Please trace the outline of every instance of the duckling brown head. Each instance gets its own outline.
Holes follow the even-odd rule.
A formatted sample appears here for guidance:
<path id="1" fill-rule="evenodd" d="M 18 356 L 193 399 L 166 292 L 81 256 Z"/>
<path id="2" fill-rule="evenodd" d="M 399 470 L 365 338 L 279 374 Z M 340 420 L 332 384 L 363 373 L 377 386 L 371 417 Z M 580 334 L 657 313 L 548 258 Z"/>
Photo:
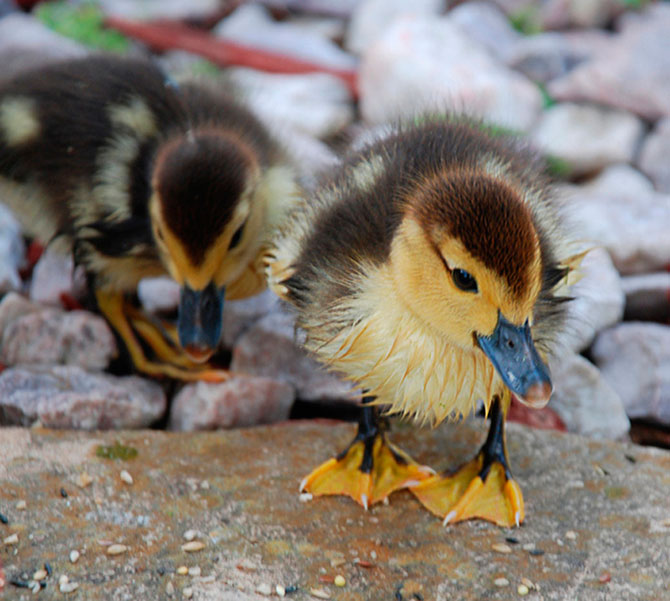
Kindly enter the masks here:
<path id="1" fill-rule="evenodd" d="M 264 208 L 252 200 L 259 176 L 259 167 L 252 149 L 232 133 L 205 130 L 188 132 L 169 141 L 158 150 L 152 174 L 152 193 L 150 211 L 153 232 L 164 266 L 181 287 L 178 326 L 180 343 L 194 361 L 206 361 L 215 350 L 221 335 L 223 304 L 226 286 L 237 278 L 258 249 L 258 236 L 253 235 L 261 226 Z"/>
<path id="2" fill-rule="evenodd" d="M 530 332 L 534 308 L 542 287 L 542 257 L 540 240 L 531 211 L 523 197 L 506 181 L 484 173 L 464 169 L 437 173 L 426 178 L 415 188 L 414 197 L 409 200 L 391 250 L 391 264 L 397 289 L 410 310 L 453 345 L 465 349 L 479 349 L 485 353 L 506 385 L 523 401 L 532 406 L 543 406 L 550 399 L 551 385 L 548 369 L 536 349 Z"/>

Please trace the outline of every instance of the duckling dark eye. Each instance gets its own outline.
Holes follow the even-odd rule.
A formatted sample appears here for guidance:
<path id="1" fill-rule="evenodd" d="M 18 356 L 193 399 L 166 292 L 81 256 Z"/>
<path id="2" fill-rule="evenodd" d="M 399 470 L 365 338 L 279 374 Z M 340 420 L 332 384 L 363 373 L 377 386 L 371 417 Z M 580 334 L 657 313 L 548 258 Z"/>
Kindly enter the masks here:
<path id="1" fill-rule="evenodd" d="M 474 277 L 468 272 L 462 269 L 454 269 L 452 272 L 452 278 L 456 286 L 460 289 L 464 291 L 471 292 L 477 292 L 478 288 L 477 283 Z"/>
<path id="2" fill-rule="evenodd" d="M 243 223 L 235 232 L 232 237 L 229 246 L 229 250 L 230 250 L 234 248 L 238 245 L 241 240 L 242 235 L 245 223 Z"/>

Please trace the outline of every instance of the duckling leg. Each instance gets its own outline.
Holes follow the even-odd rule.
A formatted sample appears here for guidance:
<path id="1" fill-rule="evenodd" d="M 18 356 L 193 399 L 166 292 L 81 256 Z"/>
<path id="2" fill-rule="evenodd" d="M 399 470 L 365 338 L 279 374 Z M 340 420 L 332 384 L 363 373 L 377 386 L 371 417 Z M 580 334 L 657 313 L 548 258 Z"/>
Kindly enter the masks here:
<path id="1" fill-rule="evenodd" d="M 505 443 L 504 422 L 509 400 L 504 407 L 499 397 L 495 397 L 490 410 L 491 425 L 486 441 L 476 458 L 464 465 L 455 472 L 447 474 L 439 474 L 412 487 L 411 491 L 428 510 L 444 519 L 444 525 L 472 518 L 481 518 L 505 527 L 519 526 L 524 518 L 524 504 L 522 492 L 518 484 L 512 477 L 509 467 Z"/>
<path id="2" fill-rule="evenodd" d="M 138 340 L 131 324 L 131 319 L 136 327 L 139 320 L 129 318 L 128 313 L 132 315 L 133 311 L 129 311 L 122 294 L 98 289 L 95 292 L 98 307 L 124 343 L 137 370 L 150 376 L 163 376 L 186 381 L 194 381 L 201 380 L 213 382 L 225 381 L 229 376 L 228 371 L 210 368 L 206 365 L 181 366 L 172 364 L 168 361 L 164 363 L 152 361 L 147 358 L 141 344 Z M 159 330 L 145 318 L 145 322 L 149 327 L 139 326 L 138 331 L 144 329 L 143 338 L 159 357 L 169 355 L 172 351 L 165 339 L 160 336 Z"/>
<path id="3" fill-rule="evenodd" d="M 386 438 L 387 422 L 380 419 L 378 408 L 368 405 L 363 407 L 357 433 L 354 439 L 346 449 L 336 457 L 330 459 L 315 469 L 302 481 L 300 489 L 316 496 L 341 494 L 350 496 L 367 510 L 368 506 L 383 500 L 396 490 L 408 487 L 434 474 L 431 468 L 417 464 L 410 456 L 390 443 Z M 363 402 L 370 402 L 375 397 L 366 397 Z"/>

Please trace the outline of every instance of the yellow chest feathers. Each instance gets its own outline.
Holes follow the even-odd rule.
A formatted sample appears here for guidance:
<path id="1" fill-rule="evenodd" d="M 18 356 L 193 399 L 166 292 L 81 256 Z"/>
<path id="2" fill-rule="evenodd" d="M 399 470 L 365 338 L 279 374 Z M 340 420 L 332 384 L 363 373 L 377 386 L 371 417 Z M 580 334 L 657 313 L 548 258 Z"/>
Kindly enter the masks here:
<path id="1" fill-rule="evenodd" d="M 304 324 L 309 332 L 307 346 L 321 361 L 377 398 L 379 402 L 389 406 L 389 411 L 414 416 L 417 421 L 437 424 L 445 419 L 466 416 L 480 399 L 488 406 L 493 395 L 502 391 L 504 385 L 484 353 L 475 348 L 471 350 L 453 346 L 437 331 L 425 324 L 402 304 L 393 288 L 392 281 L 385 268 L 371 267 L 362 281 L 365 287 L 329 309 L 321 324 L 312 323 Z"/>

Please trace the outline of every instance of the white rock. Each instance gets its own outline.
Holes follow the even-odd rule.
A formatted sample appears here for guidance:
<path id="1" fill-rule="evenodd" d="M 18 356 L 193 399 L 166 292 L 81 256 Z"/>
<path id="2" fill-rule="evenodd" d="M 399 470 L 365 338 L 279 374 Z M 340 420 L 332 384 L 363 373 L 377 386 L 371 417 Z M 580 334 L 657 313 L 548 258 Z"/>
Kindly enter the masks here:
<path id="1" fill-rule="evenodd" d="M 324 16 L 308 14 L 292 14 L 287 16 L 285 22 L 289 23 L 293 26 L 306 30 L 321 37 L 327 38 L 336 43 L 345 37 L 347 28 L 347 24 L 344 19 L 334 16 Z"/>
<path id="2" fill-rule="evenodd" d="M 397 17 L 404 15 L 438 15 L 444 12 L 447 2 L 443 0 L 413 0 L 409 2 L 405 0 L 363 0 L 358 3 L 351 16 L 351 20 L 345 41 L 345 47 L 350 51 L 356 54 L 362 54 L 388 27 Z"/>
<path id="3" fill-rule="evenodd" d="M 222 340 L 224 348 L 233 348 L 234 344 L 238 337 L 254 323 L 264 316 L 273 311 L 278 309 L 279 305 L 279 299 L 271 290 L 266 290 L 260 294 L 245 299 L 237 300 L 227 300 L 224 302 L 222 336 Z"/>
<path id="4" fill-rule="evenodd" d="M 81 298 L 85 295 L 86 283 L 85 273 L 82 267 L 75 269 L 73 257 L 70 249 L 63 245 L 56 243 L 47 246 L 34 268 L 30 285 L 30 299 L 36 302 L 60 307 L 62 294 L 66 294 L 74 298 Z"/>
<path id="5" fill-rule="evenodd" d="M 0 341 L 5 330 L 11 323 L 20 317 L 29 313 L 38 312 L 44 309 L 41 306 L 14 292 L 10 292 L 4 296 L 0 302 Z"/>
<path id="6" fill-rule="evenodd" d="M 0 203 L 0 294 L 21 289 L 22 284 L 19 271 L 25 257 L 25 245 L 21 233 L 21 228 L 18 222 L 10 210 L 4 205 Z"/>
<path id="7" fill-rule="evenodd" d="M 355 68 L 357 62 L 355 58 L 342 50 L 330 40 L 316 33 L 292 24 L 275 22 L 265 8 L 256 4 L 247 3 L 240 6 L 214 28 L 214 34 L 223 39 L 240 44 L 271 51 L 333 68 L 346 70 Z"/>
<path id="8" fill-rule="evenodd" d="M 263 73 L 255 70 L 243 68 L 234 68 L 226 72 L 228 78 L 244 95 L 246 101 L 253 110 L 267 120 L 285 124 L 300 132 L 319 138 L 323 138 L 335 134 L 352 122 L 354 117 L 352 94 L 340 78 L 324 73 L 299 74 L 291 75 Z"/>
<path id="9" fill-rule="evenodd" d="M 523 76 L 509 69 L 494 57 L 479 43 L 469 37 L 447 18 L 401 17 L 365 52 L 359 73 L 360 105 L 363 118 L 370 123 L 383 123 L 402 117 L 411 117 L 422 111 L 459 110 L 512 129 L 527 131 L 540 113 L 542 101 L 539 89 Z"/>
<path id="10" fill-rule="evenodd" d="M 174 311 L 178 307 L 180 298 L 180 287 L 175 281 L 168 277 L 155 277 L 151 278 L 145 278 L 140 281 L 137 288 L 137 293 L 140 301 L 144 309 L 150 313 Z"/>
<path id="11" fill-rule="evenodd" d="M 630 424 L 621 398 L 602 376 L 597 368 L 586 359 L 576 354 L 567 353 L 558 358 L 551 358 L 550 365 L 554 390 L 550 404 L 551 409 L 556 412 L 566 425 L 568 431 L 599 439 L 618 439 L 624 437 L 629 430 Z"/>
<path id="12" fill-rule="evenodd" d="M 657 273 L 633 275 L 622 278 L 622 287 L 626 297 L 625 320 L 634 320 L 664 322 L 670 322 L 670 272 L 658 272 Z"/>
<path id="13" fill-rule="evenodd" d="M 182 19 L 202 17 L 207 17 L 217 13 L 221 7 L 220 0 L 190 0 L 186 3 L 182 0 L 97 0 L 104 13 L 127 18 L 144 20 L 159 19 Z"/>
<path id="14" fill-rule="evenodd" d="M 532 139 L 541 150 L 548 155 L 562 159 L 568 163 L 573 174 L 579 175 L 599 170 L 610 164 L 631 162 L 644 131 L 644 126 L 641 120 L 632 113 L 589 105 L 582 105 L 571 103 L 560 103 L 551 107 L 543 113 L 532 133 Z"/>
<path id="15" fill-rule="evenodd" d="M 630 418 L 652 419 L 670 425 L 670 327 L 653 323 L 627 322 L 600 333 L 592 348 L 592 355 L 604 378 L 620 395 Z"/>
<path id="16" fill-rule="evenodd" d="M 670 157 L 670 116 L 658 122 L 653 131 L 646 138 L 642 146 L 638 160 L 638 165 L 641 171 L 647 175 L 652 181 L 658 191 L 665 193 L 670 193 L 670 162 L 667 157 Z"/>

